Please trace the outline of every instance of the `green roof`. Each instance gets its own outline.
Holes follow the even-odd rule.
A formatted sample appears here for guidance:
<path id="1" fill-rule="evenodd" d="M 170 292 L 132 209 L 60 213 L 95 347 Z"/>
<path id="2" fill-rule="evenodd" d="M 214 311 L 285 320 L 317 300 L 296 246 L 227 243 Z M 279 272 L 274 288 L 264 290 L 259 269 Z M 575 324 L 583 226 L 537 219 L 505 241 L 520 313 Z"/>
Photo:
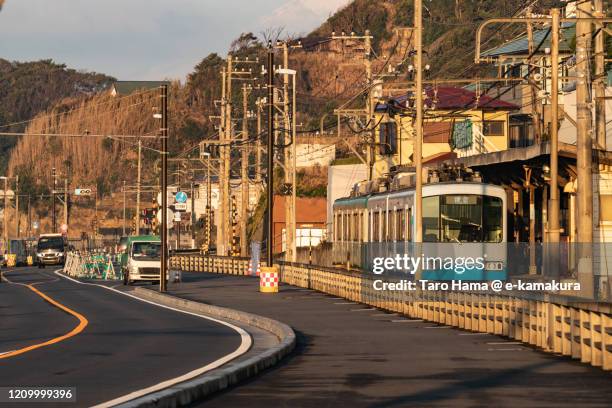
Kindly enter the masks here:
<path id="1" fill-rule="evenodd" d="M 482 53 L 482 57 L 494 57 L 502 55 L 524 55 L 529 54 L 529 47 L 527 35 L 523 35 L 500 46 L 486 51 Z M 573 51 L 571 45 L 572 42 L 575 37 L 575 23 L 563 23 L 561 29 L 559 49 L 560 53 L 572 53 Z M 551 46 L 551 34 L 548 29 L 544 29 L 540 30 L 534 30 L 533 35 L 534 47 L 537 47 L 543 39 L 543 42 L 540 49 L 542 51 L 546 48 Z"/>
<path id="2" fill-rule="evenodd" d="M 136 91 L 141 90 L 148 90 L 158 88 L 164 84 L 168 85 L 171 83 L 167 81 L 118 81 L 113 84 L 116 93 L 122 95 L 128 95 Z"/>

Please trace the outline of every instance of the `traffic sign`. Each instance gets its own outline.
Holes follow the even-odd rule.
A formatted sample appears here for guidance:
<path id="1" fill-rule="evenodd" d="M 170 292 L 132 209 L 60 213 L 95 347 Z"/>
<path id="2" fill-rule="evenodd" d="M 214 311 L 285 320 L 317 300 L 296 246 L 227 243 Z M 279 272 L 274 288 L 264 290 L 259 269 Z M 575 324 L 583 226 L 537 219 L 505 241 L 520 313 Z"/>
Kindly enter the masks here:
<path id="1" fill-rule="evenodd" d="M 90 196 L 92 192 L 92 189 L 88 188 L 77 188 L 74 190 L 74 194 L 77 196 Z"/>
<path id="2" fill-rule="evenodd" d="M 185 203 L 175 203 L 173 206 L 174 211 L 180 212 L 184 212 L 187 211 L 187 204 Z"/>
<path id="3" fill-rule="evenodd" d="M 9 189 L 6 194 L 7 198 L 7 199 L 11 200 L 14 198 L 15 194 L 15 192 L 14 191 Z M 4 198 L 5 194 L 4 190 L 0 190 L 0 198 Z"/>
<path id="4" fill-rule="evenodd" d="M 188 198 L 186 193 L 181 191 L 180 191 L 176 193 L 174 198 L 175 198 L 176 203 L 186 203 L 186 202 Z"/>
<path id="5" fill-rule="evenodd" d="M 175 212 L 174 215 L 174 222 L 181 222 L 181 212 Z"/>

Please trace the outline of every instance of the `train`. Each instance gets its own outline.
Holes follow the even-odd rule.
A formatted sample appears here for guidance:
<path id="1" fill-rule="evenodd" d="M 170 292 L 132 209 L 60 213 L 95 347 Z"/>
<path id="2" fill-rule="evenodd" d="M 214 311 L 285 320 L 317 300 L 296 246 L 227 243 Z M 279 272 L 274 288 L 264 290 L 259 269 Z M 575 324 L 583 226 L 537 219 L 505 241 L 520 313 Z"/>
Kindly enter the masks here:
<path id="1" fill-rule="evenodd" d="M 419 277 L 426 280 L 502 280 L 507 278 L 506 246 L 507 232 L 506 191 L 500 186 L 484 183 L 477 173 L 466 180 L 462 178 L 442 181 L 437 177 L 430 177 L 422 188 L 422 229 L 423 243 L 417 245 L 413 239 L 416 233 L 414 174 L 410 174 L 406 183 L 399 176 L 382 189 L 376 182 L 359 183 L 354 187 L 351 196 L 335 200 L 333 206 L 332 239 L 334 263 L 347 265 L 372 272 L 379 260 L 406 256 L 420 258 Z M 398 272 L 398 268 L 391 268 L 390 272 Z M 469 268 L 465 268 L 466 258 Z"/>

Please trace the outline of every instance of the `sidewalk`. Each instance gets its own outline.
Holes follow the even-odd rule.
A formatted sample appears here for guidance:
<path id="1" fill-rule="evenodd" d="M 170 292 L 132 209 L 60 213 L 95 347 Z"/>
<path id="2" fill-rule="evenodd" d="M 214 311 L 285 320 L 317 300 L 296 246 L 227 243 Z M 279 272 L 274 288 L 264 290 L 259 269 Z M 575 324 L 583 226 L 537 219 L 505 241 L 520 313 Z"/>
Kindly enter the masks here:
<path id="1" fill-rule="evenodd" d="M 291 325 L 298 337 L 296 352 L 278 367 L 202 403 L 201 407 L 231 407 L 235 406 L 266 407 L 274 406 L 301 407 L 430 406 L 526 406 L 596 406 L 607 407 L 612 399 L 612 374 L 566 358 L 545 354 L 504 338 L 486 334 L 466 332 L 390 314 L 313 291 L 283 285 L 279 294 L 262 294 L 258 292 L 258 280 L 254 278 L 198 273 L 183 273 L 183 283 L 169 286 L 171 294 L 189 299 L 250 312 L 275 319 Z"/>

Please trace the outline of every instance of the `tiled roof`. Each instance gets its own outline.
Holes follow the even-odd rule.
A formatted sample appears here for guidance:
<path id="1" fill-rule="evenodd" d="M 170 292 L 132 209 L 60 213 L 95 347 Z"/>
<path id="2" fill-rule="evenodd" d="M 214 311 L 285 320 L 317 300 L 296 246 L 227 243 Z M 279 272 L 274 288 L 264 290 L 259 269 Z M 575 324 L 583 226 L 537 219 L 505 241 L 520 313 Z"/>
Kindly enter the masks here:
<path id="1" fill-rule="evenodd" d="M 480 97 L 474 92 L 464 88 L 448 86 L 440 86 L 438 87 L 428 87 L 425 91 L 427 96 L 425 100 L 425 104 L 428 108 L 440 110 L 466 109 L 470 108 L 498 110 L 518 110 L 520 107 L 514 104 L 493 98 L 487 95 L 481 95 Z M 390 106 L 396 105 L 405 106 L 408 94 L 392 98 L 389 102 Z M 377 111 L 383 111 L 387 109 L 387 104 L 382 105 L 378 104 Z"/>
<path id="2" fill-rule="evenodd" d="M 481 54 L 482 57 L 493 57 L 501 55 L 521 55 L 528 54 L 528 39 L 526 34 L 502 45 L 486 51 Z M 570 44 L 575 35 L 575 23 L 563 23 L 561 30 L 559 49 L 561 53 L 571 53 L 572 49 Z M 546 48 L 551 46 L 551 33 L 546 29 L 534 30 L 533 34 L 534 44 L 534 48 L 544 40 L 540 48 L 542 52 Z"/>
<path id="3" fill-rule="evenodd" d="M 138 90 L 142 90 L 143 89 L 147 90 L 157 88 L 164 84 L 168 85 L 171 83 L 167 81 L 118 81 L 113 84 L 113 86 L 116 92 L 121 95 L 128 95 Z"/>

